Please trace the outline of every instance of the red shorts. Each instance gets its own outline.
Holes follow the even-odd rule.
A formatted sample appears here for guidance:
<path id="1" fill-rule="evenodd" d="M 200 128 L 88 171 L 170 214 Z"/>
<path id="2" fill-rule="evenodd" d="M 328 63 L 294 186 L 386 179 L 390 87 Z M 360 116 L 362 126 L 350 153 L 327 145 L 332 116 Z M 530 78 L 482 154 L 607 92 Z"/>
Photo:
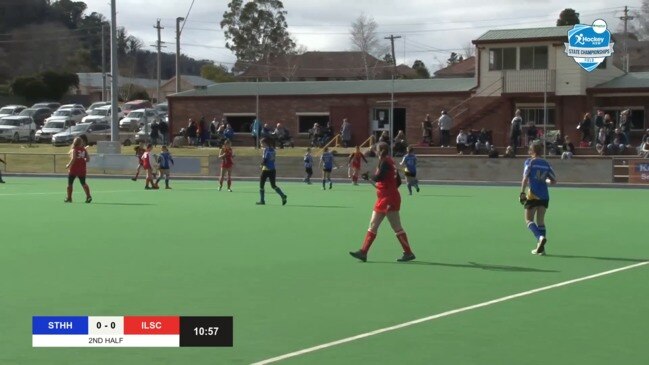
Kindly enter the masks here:
<path id="1" fill-rule="evenodd" d="M 378 213 L 386 213 L 390 211 L 399 211 L 401 203 L 401 197 L 397 190 L 397 193 L 385 193 L 377 192 L 377 200 L 374 206 L 374 211 Z"/>
<path id="2" fill-rule="evenodd" d="M 222 163 L 221 166 L 222 169 L 231 169 L 233 167 L 233 163 Z"/>
<path id="3" fill-rule="evenodd" d="M 358 164 L 352 163 L 351 166 L 352 169 L 356 170 L 360 170 L 361 168 L 361 166 L 359 162 Z"/>

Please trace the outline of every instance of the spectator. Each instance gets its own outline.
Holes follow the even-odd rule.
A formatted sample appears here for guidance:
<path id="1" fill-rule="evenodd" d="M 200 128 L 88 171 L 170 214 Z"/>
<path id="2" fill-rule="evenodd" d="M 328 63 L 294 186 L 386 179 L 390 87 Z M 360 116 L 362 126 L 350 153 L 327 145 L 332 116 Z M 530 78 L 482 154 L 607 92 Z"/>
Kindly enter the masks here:
<path id="1" fill-rule="evenodd" d="M 450 131 L 452 127 L 453 121 L 451 117 L 447 113 L 445 110 L 442 110 L 441 115 L 438 121 L 440 130 L 440 147 L 449 147 Z"/>
<path id="2" fill-rule="evenodd" d="M 273 135 L 270 127 L 268 123 L 264 123 L 262 128 L 261 131 L 261 136 L 262 140 L 264 138 L 273 139 Z"/>
<path id="3" fill-rule="evenodd" d="M 212 136 L 214 139 L 217 132 L 219 126 L 219 122 L 215 116 L 213 120 L 210 124 L 210 133 Z"/>
<path id="4" fill-rule="evenodd" d="M 649 129 L 647 129 L 645 134 L 643 135 L 638 148 L 638 155 L 642 156 L 646 158 L 644 151 L 645 151 L 649 150 Z"/>
<path id="5" fill-rule="evenodd" d="M 200 132 L 200 136 L 199 134 L 200 140 L 200 145 L 202 146 L 206 146 L 210 138 L 210 133 L 209 126 L 204 117 L 201 117 L 200 124 L 199 123 Z"/>
<path id="6" fill-rule="evenodd" d="M 387 130 L 384 130 L 379 138 L 379 142 L 381 143 L 385 143 L 389 145 L 391 144 L 389 133 Z"/>
<path id="7" fill-rule="evenodd" d="M 186 131 L 188 141 L 188 145 L 191 145 L 189 146 L 195 145 L 196 141 L 198 128 L 196 122 L 194 121 L 190 118 L 188 124 Z"/>
<path id="8" fill-rule="evenodd" d="M 527 146 L 531 146 L 534 140 L 538 139 L 538 130 L 535 125 L 536 124 L 532 121 L 531 120 L 528 124 L 527 133 Z"/>
<path id="9" fill-rule="evenodd" d="M 224 129 L 223 132 L 223 137 L 226 139 L 231 141 L 234 137 L 235 133 L 231 125 L 230 124 L 226 124 Z"/>
<path id="10" fill-rule="evenodd" d="M 563 146 L 563 152 L 561 156 L 561 159 L 571 159 L 573 156 L 575 152 L 575 148 L 574 144 L 570 141 L 570 137 L 566 135 L 565 140 Z"/>
<path id="11" fill-rule="evenodd" d="M 627 109 L 623 111 L 622 111 L 620 116 L 619 127 L 619 128 L 624 135 L 625 135 L 625 139 L 627 142 L 630 141 L 631 121 L 630 109 Z"/>
<path id="12" fill-rule="evenodd" d="M 311 142 L 311 146 L 314 147 L 319 147 L 323 145 L 321 142 L 322 140 L 322 129 L 319 123 L 314 123 L 313 127 L 309 130 L 309 135 Z"/>
<path id="13" fill-rule="evenodd" d="M 511 121 L 509 137 L 510 137 L 510 144 L 515 150 L 519 147 L 520 135 L 521 137 L 523 118 L 522 120 L 520 108 L 515 111 L 515 116 Z"/>
<path id="14" fill-rule="evenodd" d="M 623 154 L 626 148 L 627 143 L 626 136 L 620 128 L 616 128 L 613 138 L 613 142 L 607 145 L 607 152 L 612 155 L 619 154 Z"/>
<path id="15" fill-rule="evenodd" d="M 169 131 L 168 124 L 163 120 L 159 122 L 159 131 L 161 138 L 162 142 L 162 145 L 167 145 L 168 143 L 168 137 Z"/>
<path id="16" fill-rule="evenodd" d="M 504 156 L 506 158 L 514 158 L 516 157 L 514 149 L 513 150 L 512 146 L 507 146 Z"/>
<path id="17" fill-rule="evenodd" d="M 477 133 L 473 131 L 469 130 L 467 134 L 467 150 L 469 150 L 471 154 L 475 153 L 475 146 L 478 141 Z"/>
<path id="18" fill-rule="evenodd" d="M 605 129 L 606 135 L 606 145 L 610 144 L 612 140 L 613 136 L 613 132 L 615 129 L 615 123 L 610 114 L 605 114 L 604 117 L 604 123 L 603 128 Z"/>
<path id="19" fill-rule="evenodd" d="M 599 136 L 600 130 L 600 129 L 604 127 L 604 112 L 601 110 L 597 110 L 597 114 L 595 118 L 596 137 Z"/>
<path id="20" fill-rule="evenodd" d="M 352 133 L 352 127 L 350 123 L 348 122 L 347 118 L 344 118 L 342 123 L 341 130 L 341 136 L 343 147 L 348 147 L 351 145 Z"/>
<path id="21" fill-rule="evenodd" d="M 464 154 L 464 151 L 468 149 L 468 144 L 469 144 L 468 140 L 468 136 L 463 129 L 460 129 L 460 130 L 456 138 L 456 146 L 458 154 Z"/>
<path id="22" fill-rule="evenodd" d="M 487 132 L 483 127 L 480 131 L 475 144 L 475 150 L 477 154 L 479 154 L 483 148 L 487 151 L 491 150 L 490 149 L 490 144 Z"/>
<path id="23" fill-rule="evenodd" d="M 155 120 L 150 126 L 150 133 L 151 143 L 154 145 L 152 146 L 157 146 L 159 137 L 159 126 L 157 122 Z"/>
<path id="24" fill-rule="evenodd" d="M 407 147 L 407 141 L 406 141 L 404 132 L 400 129 L 394 139 L 394 147 L 393 145 L 395 157 L 396 156 L 398 156 L 405 155 Z"/>
<path id="25" fill-rule="evenodd" d="M 290 136 L 288 130 L 279 123 L 278 123 L 275 130 L 273 134 L 277 141 L 280 148 L 283 148 L 285 144 L 290 142 Z"/>
<path id="26" fill-rule="evenodd" d="M 592 122 L 590 113 L 586 113 L 583 118 L 581 122 L 578 124 L 577 129 L 580 130 L 582 136 L 581 141 L 586 143 L 590 143 L 592 139 L 591 130 L 591 126 Z"/>
<path id="27" fill-rule="evenodd" d="M 495 147 L 496 146 L 491 145 L 488 152 L 488 157 L 491 158 L 497 158 L 499 157 L 499 153 Z"/>
<path id="28" fill-rule="evenodd" d="M 333 138 L 334 134 L 334 129 L 331 123 L 332 122 L 327 122 L 326 126 L 323 129 L 323 137 L 324 141 L 322 141 L 326 144 L 327 143 Z"/>
<path id="29" fill-rule="evenodd" d="M 433 129 L 432 123 L 430 119 L 430 114 L 426 114 L 426 116 L 423 122 L 422 123 L 422 144 L 427 144 L 431 146 L 433 141 L 432 132 L 432 127 Z"/>

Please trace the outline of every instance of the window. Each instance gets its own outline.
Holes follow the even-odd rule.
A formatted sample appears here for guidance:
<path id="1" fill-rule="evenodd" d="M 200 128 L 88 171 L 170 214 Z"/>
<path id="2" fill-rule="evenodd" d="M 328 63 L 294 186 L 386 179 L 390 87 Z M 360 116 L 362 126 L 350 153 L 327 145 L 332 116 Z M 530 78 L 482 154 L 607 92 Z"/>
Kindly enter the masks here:
<path id="1" fill-rule="evenodd" d="M 548 69 L 548 46 L 537 46 L 535 47 L 520 47 L 520 70 L 529 69 Z"/>
<path id="2" fill-rule="evenodd" d="M 543 126 L 544 122 L 544 109 L 542 106 L 538 107 L 523 107 L 519 108 L 521 111 L 521 116 L 523 120 L 523 127 L 527 126 L 529 122 L 533 122 L 537 126 Z M 547 108 L 548 114 L 547 122 L 548 122 L 547 126 L 554 127 L 555 123 L 555 111 L 554 106 Z"/>
<path id="3" fill-rule="evenodd" d="M 329 114 L 325 113 L 321 114 L 317 114 L 313 113 L 314 114 L 298 114 L 298 133 L 306 134 L 312 128 L 315 123 L 317 123 L 321 126 L 325 126 L 329 121 Z"/>
<path id="4" fill-rule="evenodd" d="M 516 70 L 516 61 L 517 52 L 516 48 L 490 48 L 489 62 L 489 70 Z"/>
<path id="5" fill-rule="evenodd" d="M 622 110 L 628 109 L 631 110 L 630 116 L 631 120 L 631 130 L 644 130 L 645 128 L 644 124 L 645 114 L 644 108 L 640 107 L 629 107 L 631 108 L 623 107 L 610 107 L 606 108 L 601 108 L 605 114 L 609 114 L 615 123 L 616 128 L 619 124 L 620 117 Z M 600 109 L 599 107 L 595 110 Z"/>

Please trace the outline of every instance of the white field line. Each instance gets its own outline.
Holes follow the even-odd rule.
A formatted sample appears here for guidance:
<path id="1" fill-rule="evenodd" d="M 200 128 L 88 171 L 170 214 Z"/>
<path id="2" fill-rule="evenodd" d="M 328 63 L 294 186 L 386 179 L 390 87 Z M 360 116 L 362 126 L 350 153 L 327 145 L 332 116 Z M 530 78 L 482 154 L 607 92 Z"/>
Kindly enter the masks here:
<path id="1" fill-rule="evenodd" d="M 58 192 L 43 192 L 21 193 L 0 193 L 0 197 L 7 196 L 18 196 L 51 195 L 58 195 L 65 194 L 65 192 L 62 188 L 62 190 Z M 91 187 L 91 191 L 93 195 L 98 195 L 106 193 L 122 193 L 141 192 L 146 193 L 144 189 L 132 190 L 109 190 L 105 191 L 99 190 L 92 190 L 92 184 Z M 181 191 L 185 191 L 192 190 L 190 191 L 199 190 L 217 190 L 216 187 L 192 188 L 175 189 Z M 81 190 L 78 186 L 74 186 L 79 190 Z M 62 185 L 64 189 L 66 185 Z"/>
<path id="2" fill-rule="evenodd" d="M 473 305 L 452 310 L 407 322 L 392 326 L 383 328 L 368 332 L 334 341 L 311 347 L 253 363 L 252 365 L 262 365 L 269 364 L 339 345 L 396 330 L 445 317 L 492 305 L 549 290 L 604 276 L 639 267 L 649 264 L 649 260 L 639 263 L 571 280 L 507 296 Z"/>

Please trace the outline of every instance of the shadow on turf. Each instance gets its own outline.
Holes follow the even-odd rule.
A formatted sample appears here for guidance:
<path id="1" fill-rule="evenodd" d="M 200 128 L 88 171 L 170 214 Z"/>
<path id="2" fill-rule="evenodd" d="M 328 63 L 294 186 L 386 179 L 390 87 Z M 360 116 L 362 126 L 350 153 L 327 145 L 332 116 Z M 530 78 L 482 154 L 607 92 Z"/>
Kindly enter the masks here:
<path id="1" fill-rule="evenodd" d="M 641 259 L 627 258 L 605 257 L 592 256 L 572 255 L 561 255 L 547 254 L 546 257 L 558 258 L 579 259 L 588 259 L 601 260 L 610 261 L 633 262 L 642 262 L 649 261 L 649 259 Z"/>
<path id="2" fill-rule="evenodd" d="M 417 196 L 428 197 L 441 197 L 446 198 L 444 197 L 451 198 L 472 198 L 475 196 L 463 195 L 450 195 L 430 194 L 418 194 L 412 193 Z"/>
<path id="3" fill-rule="evenodd" d="M 310 205 L 293 205 L 289 203 L 289 204 L 286 205 L 287 208 L 293 207 L 308 208 L 328 208 L 345 209 L 352 208 L 348 206 L 330 206 Z"/>
<path id="4" fill-rule="evenodd" d="M 559 271 L 553 270 L 548 270 L 514 266 L 481 264 L 480 263 L 470 262 L 466 264 L 460 264 L 444 263 L 421 261 L 413 261 L 408 263 L 404 263 L 383 261 L 368 261 L 368 263 L 388 264 L 411 265 L 441 266 L 446 267 L 467 268 L 494 271 L 521 272 L 534 272 L 553 273 Z"/>
<path id="5" fill-rule="evenodd" d="M 122 206 L 154 206 L 158 204 L 140 203 L 107 203 L 93 202 L 92 205 L 103 205 Z"/>

